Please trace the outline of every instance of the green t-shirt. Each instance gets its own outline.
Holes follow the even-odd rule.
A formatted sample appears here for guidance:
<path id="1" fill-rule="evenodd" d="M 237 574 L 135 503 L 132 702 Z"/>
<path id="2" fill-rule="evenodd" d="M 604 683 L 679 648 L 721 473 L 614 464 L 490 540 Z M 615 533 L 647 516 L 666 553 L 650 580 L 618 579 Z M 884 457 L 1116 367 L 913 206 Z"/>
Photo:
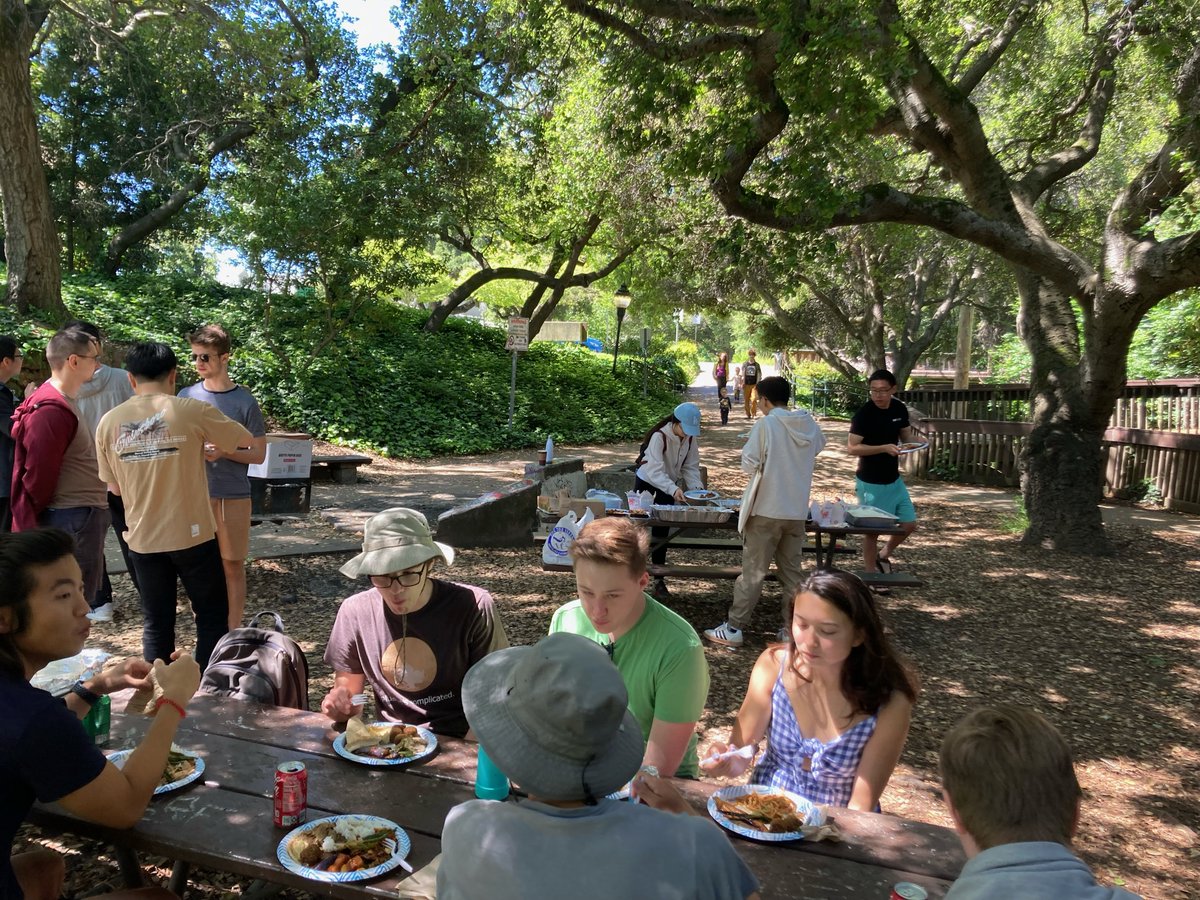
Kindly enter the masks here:
<path id="1" fill-rule="evenodd" d="M 669 723 L 697 722 L 702 715 L 708 694 L 709 674 L 702 644 L 695 630 L 686 620 L 646 594 L 646 609 L 634 627 L 615 643 L 613 657 L 626 685 L 629 697 L 629 708 L 642 728 L 644 741 L 648 740 L 654 718 Z M 566 632 L 583 636 L 603 646 L 609 643 L 608 637 L 594 629 L 578 599 L 559 608 L 552 618 L 549 633 Z M 698 777 L 697 738 L 693 733 L 676 775 Z"/>

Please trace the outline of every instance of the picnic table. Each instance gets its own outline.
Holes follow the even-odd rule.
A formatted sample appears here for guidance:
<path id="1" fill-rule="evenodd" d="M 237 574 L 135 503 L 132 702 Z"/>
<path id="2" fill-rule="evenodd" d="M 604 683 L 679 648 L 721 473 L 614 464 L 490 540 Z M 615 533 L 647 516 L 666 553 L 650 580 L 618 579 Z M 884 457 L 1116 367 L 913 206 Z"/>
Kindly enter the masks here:
<path id="1" fill-rule="evenodd" d="M 438 752 L 418 765 L 392 768 L 361 766 L 337 756 L 332 749 L 333 729 L 325 715 L 199 695 L 190 702 L 175 743 L 205 758 L 204 777 L 192 785 L 154 799 L 142 820 L 129 831 L 103 827 L 79 819 L 52 805 L 36 805 L 30 819 L 39 826 L 104 840 L 118 847 L 128 885 L 138 886 L 141 874 L 132 854 L 139 850 L 178 860 L 171 886 L 178 894 L 185 888 L 189 865 L 200 865 L 335 898 L 395 897 L 407 874 L 400 869 L 368 883 L 319 884 L 287 871 L 276 860 L 276 847 L 287 830 L 274 828 L 272 805 L 274 770 L 281 761 L 299 760 L 308 767 L 308 819 L 341 813 L 363 813 L 385 817 L 401 825 L 413 842 L 408 861 L 418 872 L 440 854 L 442 825 L 450 808 L 474 797 L 475 744 L 439 736 Z M 911 881 L 924 886 L 932 898 L 941 898 L 965 861 L 952 830 L 897 817 L 835 809 L 830 812 L 846 838 L 840 844 L 799 842 L 764 844 L 734 837 L 734 844 L 761 881 L 764 898 L 884 898 L 896 881 Z M 133 746 L 147 728 L 148 719 L 113 712 L 111 748 Z M 717 786 L 698 781 L 674 781 L 698 809 Z"/>
<path id="2" fill-rule="evenodd" d="M 636 523 L 645 527 L 667 529 L 667 534 L 651 538 L 650 553 L 663 546 L 675 549 L 726 550 L 742 551 L 742 538 L 737 532 L 738 520 L 736 513 L 723 522 L 684 522 L 674 518 L 662 520 L 656 511 L 647 516 L 628 516 Z M 835 554 L 852 554 L 857 551 L 843 542 L 848 535 L 871 535 L 882 537 L 904 533 L 901 527 L 873 527 L 846 525 L 822 525 L 809 519 L 804 526 L 812 536 L 803 550 L 816 555 L 816 568 L 833 568 Z M 708 580 L 735 579 L 741 574 L 741 565 L 724 566 L 673 563 L 648 565 L 647 570 L 652 577 L 699 578 Z M 909 572 L 855 572 L 863 581 L 871 585 L 893 587 L 918 587 L 923 583 Z M 565 564 L 543 563 L 544 571 L 571 572 L 573 567 Z M 699 535 L 708 530 L 733 531 L 735 536 L 727 538 Z M 777 580 L 776 570 L 772 566 L 765 580 Z M 535 543 L 544 541 L 545 535 L 534 534 Z"/>

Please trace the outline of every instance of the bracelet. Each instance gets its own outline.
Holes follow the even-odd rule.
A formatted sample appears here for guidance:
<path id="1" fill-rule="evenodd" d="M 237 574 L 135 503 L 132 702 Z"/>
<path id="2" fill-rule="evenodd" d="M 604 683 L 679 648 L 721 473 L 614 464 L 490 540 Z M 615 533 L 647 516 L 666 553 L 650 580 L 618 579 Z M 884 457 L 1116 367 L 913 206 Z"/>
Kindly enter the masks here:
<path id="1" fill-rule="evenodd" d="M 94 705 L 101 699 L 101 695 L 90 690 L 84 686 L 82 680 L 78 680 L 69 688 L 70 692 L 76 694 L 89 705 Z"/>
<path id="2" fill-rule="evenodd" d="M 155 703 L 154 707 L 156 712 L 165 704 L 171 706 L 174 710 L 178 712 L 181 718 L 186 718 L 187 714 L 184 708 L 180 704 L 168 697 L 162 695 Z"/>

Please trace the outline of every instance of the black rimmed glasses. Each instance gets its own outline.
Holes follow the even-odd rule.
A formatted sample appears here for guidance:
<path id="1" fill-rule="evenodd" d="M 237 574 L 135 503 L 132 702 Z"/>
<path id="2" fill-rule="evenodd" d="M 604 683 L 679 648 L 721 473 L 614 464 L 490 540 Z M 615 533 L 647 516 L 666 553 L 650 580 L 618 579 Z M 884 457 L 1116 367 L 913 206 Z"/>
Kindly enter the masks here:
<path id="1" fill-rule="evenodd" d="M 370 576 L 369 580 L 374 587 L 382 589 L 392 588 L 397 585 L 401 587 L 412 587 L 420 583 L 427 571 L 428 566 L 422 566 L 419 570 L 407 571 L 396 574 Z"/>

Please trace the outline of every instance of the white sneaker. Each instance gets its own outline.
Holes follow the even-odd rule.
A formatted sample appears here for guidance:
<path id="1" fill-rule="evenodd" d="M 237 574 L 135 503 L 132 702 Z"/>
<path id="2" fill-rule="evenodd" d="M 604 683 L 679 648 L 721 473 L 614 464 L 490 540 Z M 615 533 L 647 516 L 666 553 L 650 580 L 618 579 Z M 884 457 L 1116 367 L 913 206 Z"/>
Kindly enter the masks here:
<path id="1" fill-rule="evenodd" d="M 92 622 L 105 623 L 113 621 L 114 611 L 113 603 L 109 602 L 102 605 L 92 610 L 87 614 L 87 618 Z"/>
<path id="2" fill-rule="evenodd" d="M 744 641 L 742 631 L 724 622 L 715 628 L 703 631 L 704 637 L 713 642 L 732 647 L 740 647 Z"/>

